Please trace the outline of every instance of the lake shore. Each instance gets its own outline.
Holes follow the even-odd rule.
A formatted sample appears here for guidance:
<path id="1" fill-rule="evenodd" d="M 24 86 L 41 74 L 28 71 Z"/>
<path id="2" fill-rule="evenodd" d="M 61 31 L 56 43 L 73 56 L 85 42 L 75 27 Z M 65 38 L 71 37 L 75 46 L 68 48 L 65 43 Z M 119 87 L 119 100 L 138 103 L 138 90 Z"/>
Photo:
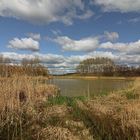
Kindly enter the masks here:
<path id="1" fill-rule="evenodd" d="M 68 75 L 64 76 L 53 76 L 53 78 L 62 79 L 83 79 L 87 80 L 85 79 L 91 80 L 89 79 L 93 80 L 96 79 L 94 80 L 98 79 L 113 80 L 134 80 L 138 78 L 140 79 L 140 77 L 126 77 L 112 76 L 87 76 L 73 75 Z"/>
<path id="2" fill-rule="evenodd" d="M 72 97 L 61 96 L 58 92 L 58 89 L 52 85 L 52 86 L 43 83 L 39 83 L 42 81 L 35 80 L 29 77 L 14 77 L 13 79 L 9 79 L 0 81 L 2 86 L 0 88 L 0 102 L 1 100 L 0 109 L 1 116 L 0 131 L 0 139 L 3 140 L 12 138 L 13 140 L 20 139 L 33 140 L 37 139 L 46 140 L 55 140 L 59 139 L 66 140 L 98 140 L 107 139 L 114 140 L 127 139 L 138 140 L 140 137 L 140 101 L 140 93 L 139 95 L 140 87 L 140 82 L 139 77 L 134 83 L 131 87 L 121 90 L 109 93 L 103 96 L 96 96 L 92 98 L 82 96 Z"/>

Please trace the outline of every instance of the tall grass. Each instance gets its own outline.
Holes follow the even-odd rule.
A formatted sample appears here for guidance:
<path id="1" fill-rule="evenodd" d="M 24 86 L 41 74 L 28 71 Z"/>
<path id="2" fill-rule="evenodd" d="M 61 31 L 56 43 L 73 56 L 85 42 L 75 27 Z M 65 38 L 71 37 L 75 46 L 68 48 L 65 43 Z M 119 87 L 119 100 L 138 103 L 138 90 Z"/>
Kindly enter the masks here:
<path id="1" fill-rule="evenodd" d="M 114 93 L 110 93 L 109 95 L 101 97 L 96 97 L 95 99 L 85 102 L 84 104 L 81 102 L 78 103 L 79 108 L 85 112 L 95 127 L 94 131 L 97 131 L 99 136 L 100 136 L 100 139 L 111 140 L 139 140 L 140 138 L 140 79 L 136 79 L 135 83 L 130 88 L 123 91 L 116 92 Z"/>
<path id="2" fill-rule="evenodd" d="M 36 112 L 36 108 L 40 110 L 40 105 L 44 103 L 49 97 L 56 96 L 57 96 L 58 90 L 55 86 L 44 83 L 44 78 L 42 81 L 40 77 L 38 78 L 31 77 L 25 76 L 13 76 L 15 77 L 5 78 L 0 78 L 0 139 L 2 140 L 7 139 L 11 140 L 11 139 L 15 140 L 17 137 L 21 139 L 24 139 L 26 133 L 25 132 L 28 127 L 33 121 L 38 120 L 38 116 L 40 114 Z"/>

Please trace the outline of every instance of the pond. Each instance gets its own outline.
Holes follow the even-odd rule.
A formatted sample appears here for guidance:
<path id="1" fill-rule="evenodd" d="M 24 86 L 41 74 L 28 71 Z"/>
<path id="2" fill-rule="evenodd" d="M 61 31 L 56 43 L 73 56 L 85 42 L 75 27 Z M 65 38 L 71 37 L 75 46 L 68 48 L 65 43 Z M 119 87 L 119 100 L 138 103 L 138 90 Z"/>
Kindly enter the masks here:
<path id="1" fill-rule="evenodd" d="M 54 84 L 58 86 L 61 90 L 61 95 L 63 96 L 67 96 L 71 97 L 76 96 L 88 96 L 93 97 L 94 95 L 98 95 L 107 94 L 109 92 L 118 90 L 127 88 L 131 81 L 129 80 L 122 80 L 102 79 L 70 79 L 54 79 L 49 82 L 52 84 Z"/>

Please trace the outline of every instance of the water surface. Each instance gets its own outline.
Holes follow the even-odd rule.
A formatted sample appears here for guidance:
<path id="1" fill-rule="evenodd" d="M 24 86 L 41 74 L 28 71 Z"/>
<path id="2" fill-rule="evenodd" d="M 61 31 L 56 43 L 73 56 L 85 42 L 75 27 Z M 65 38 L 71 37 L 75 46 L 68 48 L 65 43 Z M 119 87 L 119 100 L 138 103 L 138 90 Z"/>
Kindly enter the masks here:
<path id="1" fill-rule="evenodd" d="M 125 89 L 130 83 L 130 81 L 128 80 L 122 80 L 102 79 L 84 79 L 54 79 L 49 82 L 56 85 L 61 89 L 61 95 L 66 96 L 91 96 L 105 94 L 109 92 L 118 90 L 123 89 Z"/>

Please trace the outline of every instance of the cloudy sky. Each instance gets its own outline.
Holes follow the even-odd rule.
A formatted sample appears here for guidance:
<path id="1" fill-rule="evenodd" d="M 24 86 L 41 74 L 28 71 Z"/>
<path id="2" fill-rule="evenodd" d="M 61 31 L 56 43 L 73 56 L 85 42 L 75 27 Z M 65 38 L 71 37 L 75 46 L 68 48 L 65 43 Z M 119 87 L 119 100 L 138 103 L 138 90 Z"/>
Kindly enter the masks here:
<path id="1" fill-rule="evenodd" d="M 73 70 L 78 63 L 83 60 L 87 58 L 94 57 L 108 57 L 112 59 L 119 64 L 140 65 L 140 0 L 0 0 L 0 54 L 4 56 L 12 59 L 18 61 L 24 58 L 31 59 L 37 57 L 44 63 L 53 71 L 58 70 L 63 71 L 63 69 L 68 72 Z"/>

